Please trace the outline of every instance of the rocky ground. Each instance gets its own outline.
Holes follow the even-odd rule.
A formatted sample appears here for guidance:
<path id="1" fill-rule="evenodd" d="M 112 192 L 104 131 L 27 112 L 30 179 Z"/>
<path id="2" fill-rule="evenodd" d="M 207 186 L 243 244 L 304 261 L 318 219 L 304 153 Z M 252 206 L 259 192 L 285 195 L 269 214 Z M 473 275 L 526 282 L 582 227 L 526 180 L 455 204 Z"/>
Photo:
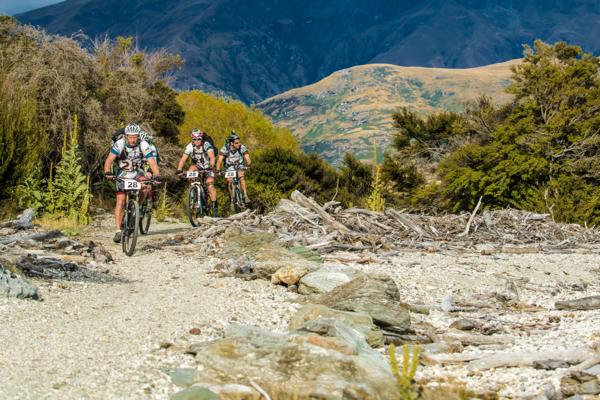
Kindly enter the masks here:
<path id="1" fill-rule="evenodd" d="M 560 306 L 560 301 L 600 295 L 599 246 L 531 252 L 531 248 L 490 251 L 478 247 L 450 250 L 406 248 L 392 251 L 330 252 L 320 255 L 291 253 L 273 237 L 226 229 L 219 238 L 182 244 L 187 237 L 195 237 L 206 228 L 191 230 L 185 223 L 153 224 L 150 235 L 140 238 L 138 253 L 126 258 L 112 242 L 111 218 L 99 218 L 81 237 L 105 246 L 115 262 L 87 261 L 111 279 L 27 279 L 37 287 L 42 301 L 0 297 L 0 372 L 0 399 L 84 398 L 97 399 L 165 399 L 193 383 L 220 393 L 235 392 L 257 397 L 267 382 L 314 380 L 315 387 L 353 398 L 388 398 L 387 346 L 382 343 L 419 343 L 422 357 L 415 380 L 426 385 L 463 385 L 480 393 L 505 398 L 560 398 L 571 396 L 573 386 L 582 393 L 594 393 L 600 382 L 588 369 L 600 363 L 595 352 L 600 342 L 600 310 L 573 310 L 573 305 Z M 3 255 L 24 251 L 22 243 L 4 239 Z M 273 365 L 283 368 L 284 362 L 307 371 L 284 376 Z M 410 329 L 406 330 L 404 315 L 399 310 L 410 305 Z M 310 315 L 307 303 L 328 305 Z M 362 273 L 379 278 L 358 282 Z M 483 356 L 501 354 L 501 362 Z M 237 326 L 248 325 L 262 328 L 257 331 Z M 362 288 L 370 290 L 361 300 Z M 232 387 L 226 384 L 235 382 L 244 386 Z"/>

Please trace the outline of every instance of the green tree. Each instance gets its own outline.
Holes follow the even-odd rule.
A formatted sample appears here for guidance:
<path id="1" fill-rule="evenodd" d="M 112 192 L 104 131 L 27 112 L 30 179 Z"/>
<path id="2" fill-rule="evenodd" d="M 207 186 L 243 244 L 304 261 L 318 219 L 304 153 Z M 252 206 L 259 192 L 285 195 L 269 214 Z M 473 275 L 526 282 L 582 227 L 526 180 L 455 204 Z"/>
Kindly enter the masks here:
<path id="1" fill-rule="evenodd" d="M 537 40 L 533 48 L 526 47 L 524 61 L 513 68 L 513 84 L 507 89 L 516 96 L 514 102 L 503 111 L 504 115 L 489 131 L 489 139 L 476 143 L 467 143 L 450 153 L 440 165 L 439 172 L 442 179 L 441 193 L 451 210 L 471 209 L 481 195 L 487 207 L 511 207 L 552 213 L 557 220 L 594 224 L 600 223 L 600 157 L 600 98 L 599 59 L 577 47 L 560 42 L 552 46 Z"/>

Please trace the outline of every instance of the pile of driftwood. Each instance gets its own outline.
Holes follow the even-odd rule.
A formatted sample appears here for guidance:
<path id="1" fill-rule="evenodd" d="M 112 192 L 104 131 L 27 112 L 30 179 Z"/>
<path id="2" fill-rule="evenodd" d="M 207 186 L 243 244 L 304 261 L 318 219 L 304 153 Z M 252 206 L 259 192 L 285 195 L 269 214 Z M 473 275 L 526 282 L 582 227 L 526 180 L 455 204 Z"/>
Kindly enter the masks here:
<path id="1" fill-rule="evenodd" d="M 493 244 L 497 246 L 528 246 L 537 250 L 573 247 L 600 243 L 600 230 L 588 229 L 576 224 L 561 224 L 553 222 L 549 215 L 513 210 L 485 211 L 477 215 L 479 206 L 470 214 L 431 216 L 406 213 L 388 208 L 383 213 L 358 208 L 342 209 L 338 202 L 329 202 L 322 206 L 296 190 L 289 199 L 282 200 L 274 210 L 265 215 L 257 215 L 248 211 L 217 221 L 207 217 L 204 221 L 205 226 L 195 232 L 195 237 L 210 238 L 223 233 L 232 225 L 246 231 L 264 231 L 276 234 L 282 242 L 294 246 L 301 245 L 322 253 L 338 250 L 378 250 L 383 251 L 403 248 L 438 249 L 467 248 L 482 244 Z"/>

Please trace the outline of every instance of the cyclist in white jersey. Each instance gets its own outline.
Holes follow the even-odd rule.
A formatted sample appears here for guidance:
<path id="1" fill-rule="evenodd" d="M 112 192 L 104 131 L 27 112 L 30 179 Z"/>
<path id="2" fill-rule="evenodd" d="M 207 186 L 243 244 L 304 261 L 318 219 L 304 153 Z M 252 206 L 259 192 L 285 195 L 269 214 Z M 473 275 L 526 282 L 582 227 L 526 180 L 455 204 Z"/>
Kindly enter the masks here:
<path id="1" fill-rule="evenodd" d="M 187 171 L 196 171 L 201 170 L 206 171 L 205 178 L 205 182 L 212 204 L 213 217 L 218 217 L 217 191 L 214 184 L 215 180 L 214 165 L 215 167 L 215 150 L 211 143 L 205 139 L 204 133 L 198 129 L 194 129 L 191 133 L 191 137 L 192 141 L 186 147 L 178 164 L 176 174 L 180 175 L 183 174 L 183 168 L 188 158 L 191 158 L 192 164 Z"/>
<path id="2" fill-rule="evenodd" d="M 136 179 L 142 181 L 146 179 L 143 170 L 144 160 L 148 163 L 153 174 L 156 182 L 160 182 L 160 175 L 158 166 L 153 152 L 149 144 L 145 141 L 140 140 L 141 128 L 133 123 L 126 126 L 124 131 L 125 137 L 120 139 L 115 142 L 104 164 L 104 174 L 109 179 L 115 179 L 115 175 L 111 172 L 113 161 L 118 160 L 117 176 L 128 179 Z M 123 213 L 126 197 L 122 181 L 116 181 L 116 188 L 115 221 L 116 231 L 113 240 L 116 244 L 120 242 Z"/>

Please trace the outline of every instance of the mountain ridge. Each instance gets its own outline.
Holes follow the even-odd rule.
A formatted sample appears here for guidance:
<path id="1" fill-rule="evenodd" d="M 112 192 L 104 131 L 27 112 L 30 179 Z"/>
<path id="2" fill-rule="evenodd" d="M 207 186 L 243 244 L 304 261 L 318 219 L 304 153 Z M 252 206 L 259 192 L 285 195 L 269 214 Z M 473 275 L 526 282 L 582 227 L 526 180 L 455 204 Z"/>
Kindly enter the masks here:
<path id="1" fill-rule="evenodd" d="M 176 86 L 183 89 L 196 88 L 212 92 L 219 92 L 251 103 L 260 101 L 295 87 L 305 86 L 343 68 L 372 63 L 387 63 L 396 65 L 438 67 L 475 67 L 520 57 L 523 43 L 532 43 L 537 37 L 550 42 L 562 40 L 580 44 L 588 51 L 597 52 L 600 48 L 600 26 L 594 23 L 600 16 L 600 3 L 590 0 L 576 1 L 553 1 L 530 0 L 519 1 L 429 0 L 418 2 L 407 0 L 340 0 L 295 2 L 288 0 L 260 0 L 250 3 L 240 0 L 175 0 L 167 3 L 157 0 L 105 1 L 81 0 L 68 1 L 16 16 L 23 22 L 42 26 L 50 32 L 68 35 L 81 30 L 93 38 L 105 34 L 135 36 L 142 47 L 152 48 L 163 47 L 183 55 L 187 63 L 175 81 Z"/>

